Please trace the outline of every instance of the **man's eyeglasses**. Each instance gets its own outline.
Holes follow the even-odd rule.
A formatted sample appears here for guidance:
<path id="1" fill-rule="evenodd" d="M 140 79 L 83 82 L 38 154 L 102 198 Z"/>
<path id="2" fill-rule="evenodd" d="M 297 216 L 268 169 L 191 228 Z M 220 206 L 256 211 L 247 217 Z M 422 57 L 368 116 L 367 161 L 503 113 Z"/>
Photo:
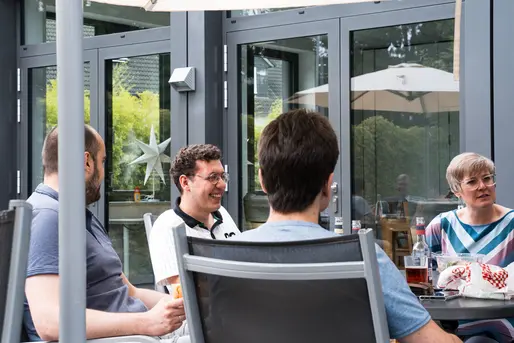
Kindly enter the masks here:
<path id="1" fill-rule="evenodd" d="M 201 175 L 197 174 L 194 176 L 197 176 L 205 180 L 210 182 L 211 184 L 216 185 L 218 184 L 220 180 L 223 180 L 226 184 L 229 180 L 229 174 L 224 172 L 225 173 L 219 174 L 217 173 L 213 173 L 205 177 Z"/>
<path id="2" fill-rule="evenodd" d="M 495 175 L 496 174 L 491 174 L 489 175 L 484 176 L 481 178 L 472 178 L 462 181 L 461 182 L 466 189 L 471 190 L 477 190 L 480 186 L 481 182 L 482 183 L 487 187 L 493 186 L 496 184 Z"/>

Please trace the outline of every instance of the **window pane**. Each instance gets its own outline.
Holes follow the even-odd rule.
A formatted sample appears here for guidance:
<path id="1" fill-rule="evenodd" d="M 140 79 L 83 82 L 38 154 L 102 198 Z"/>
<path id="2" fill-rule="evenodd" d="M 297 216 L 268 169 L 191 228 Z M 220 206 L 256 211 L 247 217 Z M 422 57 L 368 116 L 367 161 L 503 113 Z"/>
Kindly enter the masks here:
<path id="1" fill-rule="evenodd" d="M 84 37 L 89 37 L 107 34 L 137 30 L 170 25 L 170 14 L 162 12 L 150 12 L 138 7 L 110 5 L 91 1 L 86 1 L 84 7 L 84 25 L 83 27 Z M 23 44 L 26 45 L 55 41 L 56 31 L 55 8 L 55 0 L 24 0 L 24 36 Z"/>
<path id="2" fill-rule="evenodd" d="M 403 255 L 410 254 L 416 235 L 414 229 L 416 216 L 424 217 L 426 225 L 439 213 L 457 208 L 457 202 L 450 192 L 445 176 L 446 169 L 451 159 L 459 153 L 459 83 L 453 78 L 453 19 L 355 31 L 351 37 L 351 73 L 352 167 L 352 219 L 363 220 L 363 227 L 375 227 L 377 238 L 383 241 L 384 249 L 397 265 L 403 265 Z"/>
<path id="3" fill-rule="evenodd" d="M 106 61 L 106 114 L 107 130 L 106 134 L 107 160 L 106 186 L 107 216 L 110 234 L 115 248 L 123 262 L 124 272 L 132 283 L 140 285 L 153 285 L 153 274 L 144 226 L 142 218 L 144 213 L 159 214 L 170 208 L 170 193 L 171 181 L 169 176 L 170 132 L 170 88 L 168 82 L 170 75 L 170 53 L 134 57 L 123 57 Z M 146 145 L 155 148 L 151 143 L 152 131 L 157 144 L 165 146 L 164 152 L 139 162 L 138 158 L 144 154 L 142 147 L 146 149 Z M 135 201 L 136 187 L 140 189 L 141 201 Z M 155 163 L 154 167 L 147 172 L 147 165 Z"/>
<path id="4" fill-rule="evenodd" d="M 29 91 L 29 114 L 31 130 L 31 154 L 31 174 L 29 189 L 33 190 L 39 183 L 43 182 L 43 171 L 41 157 L 41 153 L 45 137 L 49 130 L 57 124 L 57 66 L 49 66 L 29 69 L 28 73 Z M 84 65 L 84 119 L 85 123 L 90 123 L 90 70 L 88 61 Z"/>
<path id="5" fill-rule="evenodd" d="M 230 17 L 248 16 L 257 15 L 275 12 L 283 11 L 300 8 L 302 7 L 286 7 L 284 8 L 269 8 L 255 9 L 237 10 L 233 10 L 228 12 Z"/>
<path id="6" fill-rule="evenodd" d="M 243 216 L 240 226 L 245 230 L 254 228 L 265 222 L 269 213 L 267 198 L 262 189 L 258 180 L 258 169 L 257 144 L 263 128 L 272 120 L 282 113 L 291 109 L 302 107 L 318 111 L 328 116 L 328 40 L 326 36 L 305 37 L 261 43 L 255 43 L 240 46 L 240 77 L 241 97 L 240 105 L 242 117 L 241 157 L 243 208 L 241 212 Z M 327 225 L 327 218 L 324 214 L 322 218 L 322 224 Z M 324 91 L 318 93 L 319 85 Z"/>

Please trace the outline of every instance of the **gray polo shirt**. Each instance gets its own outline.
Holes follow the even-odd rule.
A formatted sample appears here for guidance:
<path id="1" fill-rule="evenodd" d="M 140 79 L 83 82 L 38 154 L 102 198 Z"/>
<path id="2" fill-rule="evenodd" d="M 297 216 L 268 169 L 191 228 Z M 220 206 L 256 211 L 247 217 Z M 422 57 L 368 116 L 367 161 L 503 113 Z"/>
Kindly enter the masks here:
<path id="1" fill-rule="evenodd" d="M 86 308 L 110 312 L 142 312 L 147 311 L 146 306 L 138 299 L 129 296 L 127 287 L 123 282 L 121 277 L 122 271 L 122 262 L 113 248 L 110 239 L 101 223 L 90 211 L 86 209 L 86 239 L 87 269 Z M 58 193 L 46 185 L 40 184 L 27 201 L 33 205 L 33 215 L 27 273 L 27 277 L 45 274 L 59 274 L 58 263 Z M 24 314 L 24 326 L 31 342 L 41 340 L 36 331 L 30 313 L 30 309 L 25 299 Z M 42 293 L 42 297 L 46 295 Z"/>

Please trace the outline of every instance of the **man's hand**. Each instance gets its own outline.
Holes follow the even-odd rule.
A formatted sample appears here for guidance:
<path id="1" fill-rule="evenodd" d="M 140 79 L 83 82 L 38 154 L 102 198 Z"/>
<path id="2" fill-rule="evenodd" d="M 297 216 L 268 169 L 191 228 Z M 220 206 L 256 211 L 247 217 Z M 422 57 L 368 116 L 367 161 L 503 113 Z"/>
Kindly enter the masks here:
<path id="1" fill-rule="evenodd" d="M 183 299 L 172 299 L 171 297 L 167 297 L 160 300 L 152 309 L 145 313 L 146 334 L 150 336 L 162 336 L 170 333 L 180 327 L 185 319 L 185 314 L 183 302 Z"/>

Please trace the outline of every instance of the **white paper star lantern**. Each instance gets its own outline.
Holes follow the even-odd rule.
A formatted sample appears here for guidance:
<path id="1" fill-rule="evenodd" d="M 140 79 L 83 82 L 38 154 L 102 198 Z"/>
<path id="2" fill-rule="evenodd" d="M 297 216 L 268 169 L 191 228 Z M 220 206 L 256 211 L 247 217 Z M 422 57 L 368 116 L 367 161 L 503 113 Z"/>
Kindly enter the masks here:
<path id="1" fill-rule="evenodd" d="M 147 163 L 145 177 L 144 182 L 145 186 L 147 181 L 151 175 L 153 170 L 155 170 L 165 184 L 165 181 L 162 167 L 162 163 L 165 162 L 170 163 L 171 161 L 170 157 L 164 154 L 164 152 L 171 140 L 171 137 L 158 145 L 157 142 L 153 125 L 152 124 L 149 140 L 149 144 L 146 144 L 136 139 L 136 143 L 144 153 L 144 154 L 139 157 L 130 163 L 128 165 L 143 163 Z"/>

